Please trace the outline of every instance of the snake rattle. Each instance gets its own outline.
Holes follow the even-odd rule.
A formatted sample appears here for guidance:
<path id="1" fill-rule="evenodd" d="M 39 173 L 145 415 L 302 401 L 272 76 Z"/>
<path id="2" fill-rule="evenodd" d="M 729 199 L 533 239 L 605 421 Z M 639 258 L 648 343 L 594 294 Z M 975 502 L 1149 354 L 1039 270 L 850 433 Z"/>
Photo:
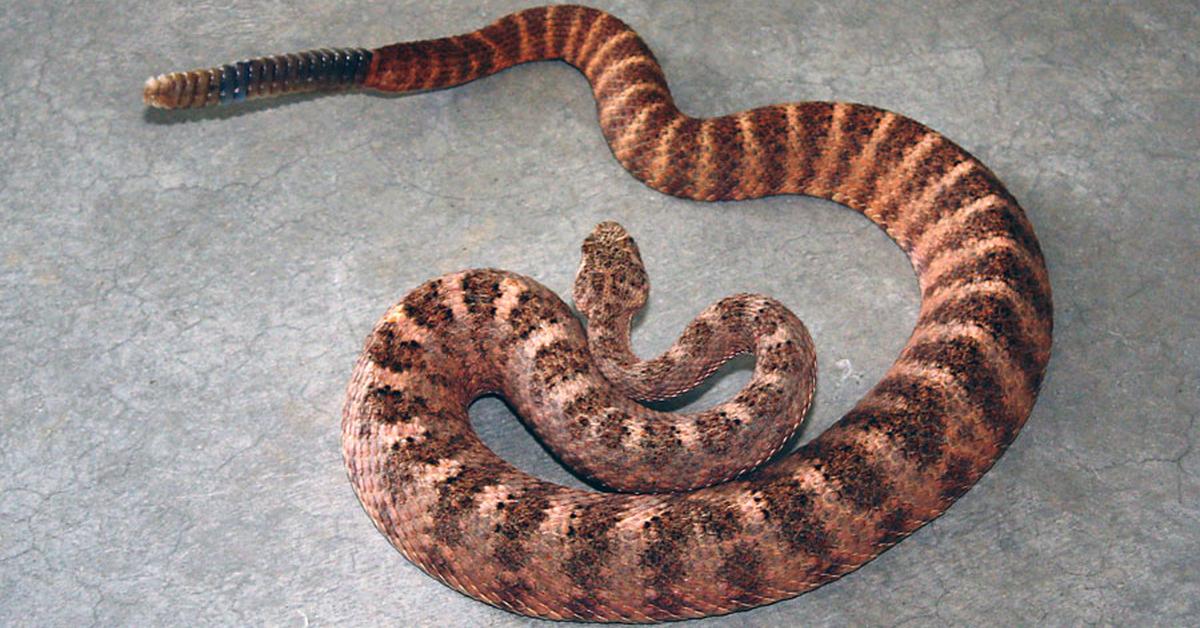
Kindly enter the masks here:
<path id="1" fill-rule="evenodd" d="M 597 9 L 563 5 L 522 10 L 467 35 L 367 49 L 328 49 L 259 58 L 210 69 L 161 75 L 145 83 L 145 102 L 163 108 L 202 107 L 282 94 L 357 88 L 403 93 L 456 86 L 529 61 L 560 59 L 584 73 L 594 93 L 601 130 L 617 160 L 637 179 L 666 194 L 707 202 L 799 193 L 832 200 L 865 214 L 906 252 L 918 276 L 922 298 L 918 322 L 906 345 L 883 379 L 837 423 L 798 450 L 758 467 L 780 449 L 800 422 L 812 397 L 816 361 L 807 330 L 786 308 L 766 297 L 737 294 L 706 309 L 659 358 L 640 360 L 629 347 L 630 318 L 645 302 L 649 284 L 635 243 L 619 225 L 604 222 L 586 240 L 573 298 L 589 321 L 587 333 L 562 300 L 530 278 L 498 270 L 473 270 L 436 278 L 411 292 L 376 324 L 352 374 L 342 421 L 343 455 L 354 489 L 374 524 L 403 555 L 430 575 L 471 597 L 517 613 L 552 619 L 641 622 L 717 615 L 793 597 L 856 569 L 946 510 L 994 464 L 1031 414 L 1050 354 L 1053 309 L 1047 269 L 1032 227 L 1014 198 L 982 163 L 943 136 L 904 116 L 857 103 L 809 102 L 768 106 L 712 119 L 687 116 L 676 107 L 657 59 L 629 26 Z M 474 434 L 466 411 L 472 400 L 485 393 L 502 394 L 564 463 L 617 493 L 572 489 L 530 477 L 496 456 Z M 756 356 L 753 378 L 732 400 L 691 415 L 659 413 L 635 402 L 679 395 L 737 353 Z"/>

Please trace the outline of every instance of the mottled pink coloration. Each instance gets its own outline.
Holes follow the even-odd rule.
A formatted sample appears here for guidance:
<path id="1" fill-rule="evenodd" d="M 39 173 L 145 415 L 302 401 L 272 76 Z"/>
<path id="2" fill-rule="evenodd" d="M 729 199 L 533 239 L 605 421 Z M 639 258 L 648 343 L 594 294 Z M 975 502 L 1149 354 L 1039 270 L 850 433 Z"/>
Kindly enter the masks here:
<path id="1" fill-rule="evenodd" d="M 887 232 L 911 258 L 924 299 L 914 333 L 888 373 L 846 416 L 807 445 L 750 475 L 683 494 L 605 494 L 570 489 L 534 479 L 494 456 L 473 433 L 465 411 L 474 395 L 501 391 L 566 462 L 614 486 L 657 488 L 697 483 L 672 465 L 691 456 L 720 459 L 722 448 L 755 459 L 779 446 L 766 411 L 781 410 L 784 426 L 796 424 L 806 401 L 802 383 L 781 384 L 776 371 L 810 377 L 800 323 L 770 299 L 738 295 L 706 311 L 661 358 L 640 362 L 628 350 L 628 316 L 644 297 L 645 281 L 634 247 L 614 225 L 602 226 L 585 247 L 599 264 L 584 263 L 575 297 L 591 318 L 592 352 L 584 350 L 582 329 L 557 298 L 532 280 L 500 271 L 470 271 L 433 280 L 410 294 L 378 323 L 354 372 L 343 417 L 343 452 L 353 486 L 378 528 L 410 560 L 457 591 L 512 611 L 545 618 L 640 622 L 728 613 L 798 595 L 857 568 L 944 511 L 999 458 L 1031 413 L 1050 355 L 1053 309 L 1048 274 L 1034 231 L 1014 198 L 982 163 L 941 135 L 904 116 L 861 104 L 818 102 L 775 105 L 715 118 L 693 118 L 676 108 L 661 69 L 641 39 L 623 22 L 594 8 L 562 5 L 520 11 L 467 35 L 391 45 L 355 56 L 370 65 L 340 74 L 322 65 L 319 86 L 285 79 L 282 91 L 344 88 L 347 82 L 387 92 L 451 87 L 529 61 L 560 58 L 585 74 L 596 98 L 600 127 L 618 161 L 642 182 L 667 194 L 706 202 L 789 193 L 829 198 L 860 212 Z M 720 413 L 661 418 L 612 393 L 614 384 L 643 400 L 675 394 L 714 368 L 728 353 L 753 348 L 757 355 L 755 380 Z M 281 67 L 279 57 L 240 68 L 165 75 L 147 83 L 146 102 L 167 108 L 212 104 L 215 79 L 258 96 L 276 92 L 253 68 Z M 736 472 L 718 467 L 700 485 Z"/>

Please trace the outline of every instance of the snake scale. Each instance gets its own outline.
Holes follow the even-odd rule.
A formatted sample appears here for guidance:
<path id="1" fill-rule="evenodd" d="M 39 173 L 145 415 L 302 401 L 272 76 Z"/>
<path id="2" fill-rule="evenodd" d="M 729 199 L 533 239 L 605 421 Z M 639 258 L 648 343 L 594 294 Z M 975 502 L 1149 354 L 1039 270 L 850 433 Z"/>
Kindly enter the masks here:
<path id="1" fill-rule="evenodd" d="M 324 49 L 154 77 L 145 84 L 145 102 L 163 108 L 198 107 L 286 93 L 361 88 L 401 93 L 451 87 L 530 61 L 560 59 L 584 73 L 595 95 L 600 127 L 617 160 L 637 179 L 666 194 L 708 202 L 796 193 L 834 200 L 866 215 L 906 251 L 918 277 L 922 297 L 917 326 L 886 376 L 836 424 L 796 451 L 749 470 L 778 450 L 801 420 L 811 397 L 815 364 L 808 334 L 791 313 L 765 296 L 737 295 L 706 309 L 663 356 L 642 362 L 629 349 L 629 319 L 645 300 L 648 284 L 635 243 L 617 224 L 603 223 L 588 237 L 575 291 L 576 305 L 590 321 L 587 333 L 563 302 L 532 279 L 499 270 L 473 270 L 432 279 L 390 309 L 369 336 L 350 382 L 341 429 L 346 468 L 365 510 L 388 540 L 422 570 L 471 597 L 519 613 L 553 619 L 642 622 L 723 614 L 795 596 L 851 572 L 943 512 L 996 462 L 1031 413 L 1051 351 L 1052 294 L 1040 246 L 1022 209 L 991 172 L 959 146 L 910 118 L 869 106 L 840 102 L 807 102 L 769 106 L 711 119 L 687 116 L 676 107 L 659 64 L 633 29 L 604 11 L 561 5 L 522 10 L 466 35 L 366 49 Z M 503 395 L 565 463 L 621 493 L 572 489 L 532 478 L 494 455 L 472 431 L 466 408 L 485 392 Z M 709 411 L 677 415 L 657 413 L 633 401 L 668 397 L 689 388 L 736 352 L 756 354 L 753 378 L 735 398 Z"/>

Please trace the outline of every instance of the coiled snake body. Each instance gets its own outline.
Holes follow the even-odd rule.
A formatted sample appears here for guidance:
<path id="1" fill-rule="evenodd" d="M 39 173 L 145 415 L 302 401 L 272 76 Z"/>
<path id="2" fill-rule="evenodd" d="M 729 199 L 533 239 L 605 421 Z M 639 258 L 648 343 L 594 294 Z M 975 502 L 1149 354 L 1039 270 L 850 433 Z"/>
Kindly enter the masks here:
<path id="1" fill-rule="evenodd" d="M 452 87 L 530 60 L 560 59 L 581 70 L 593 87 L 602 131 L 618 161 L 642 182 L 667 194 L 709 202 L 797 193 L 835 200 L 862 213 L 886 231 L 910 257 L 919 279 L 922 301 L 917 327 L 886 377 L 840 421 L 805 446 L 759 469 L 743 473 L 779 449 L 802 418 L 812 393 L 813 354 L 806 330 L 785 308 L 766 298 L 743 294 L 717 303 L 693 322 L 673 347 L 657 359 L 641 362 L 628 349 L 629 319 L 645 300 L 647 285 L 635 244 L 618 225 L 604 223 L 587 239 L 575 302 L 590 321 L 587 335 L 561 300 L 529 278 L 496 270 L 469 271 L 435 279 L 409 294 L 374 327 L 351 380 L 342 425 L 345 462 L 355 490 L 379 530 L 414 564 L 462 593 L 515 612 L 547 618 L 639 622 L 720 614 L 792 597 L 852 571 L 943 512 L 997 460 L 1031 412 L 1049 358 L 1052 323 L 1050 285 L 1040 248 L 1023 210 L 987 168 L 957 145 L 911 119 L 866 105 L 825 101 L 775 105 L 715 118 L 692 118 L 676 108 L 659 65 L 642 40 L 623 22 L 597 9 L 564 5 L 523 10 L 467 35 L 366 49 L 320 50 L 156 77 L 144 88 L 147 103 L 168 108 L 200 106 L 290 92 L 361 87 L 394 92 Z M 602 483 L 635 493 L 600 493 L 571 489 L 529 477 L 487 450 L 471 429 L 466 407 L 488 391 L 504 395 L 566 463 Z M 753 350 L 756 373 L 740 394 L 724 405 L 692 415 L 657 414 L 629 400 L 664 398 L 692 386 L 734 353 Z"/>

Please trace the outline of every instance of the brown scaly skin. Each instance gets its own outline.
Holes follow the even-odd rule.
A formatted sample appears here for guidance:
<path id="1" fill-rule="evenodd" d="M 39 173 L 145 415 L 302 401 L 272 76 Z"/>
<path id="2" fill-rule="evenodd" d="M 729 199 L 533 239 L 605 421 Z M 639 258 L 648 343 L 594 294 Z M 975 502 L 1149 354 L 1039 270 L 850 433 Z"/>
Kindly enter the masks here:
<path id="1" fill-rule="evenodd" d="M 595 378 L 576 336 L 570 345 L 555 342 L 581 333 L 554 296 L 530 280 L 497 271 L 471 271 L 425 284 L 392 309 L 372 334 L 352 377 L 343 419 L 343 445 L 349 474 L 364 507 L 388 539 L 419 567 L 467 595 L 513 611 L 546 618 L 642 622 L 720 614 L 792 597 L 854 570 L 941 513 L 986 472 L 1011 442 L 1032 410 L 1050 353 L 1052 321 L 1050 286 L 1040 248 L 1022 209 L 988 169 L 958 146 L 909 118 L 864 105 L 815 102 L 777 105 L 712 119 L 690 118 L 676 109 L 659 66 L 646 46 L 623 22 L 592 8 L 560 6 L 523 10 L 471 34 L 370 50 L 370 67 L 355 83 L 387 92 L 455 86 L 527 61 L 560 58 L 583 72 L 593 87 L 602 130 L 617 158 L 636 178 L 667 194 L 708 201 L 793 193 L 832 199 L 861 212 L 887 232 L 911 258 L 922 290 L 922 308 L 912 337 L 884 379 L 839 422 L 796 452 L 748 476 L 685 494 L 595 494 L 546 483 L 519 472 L 486 449 L 470 429 L 465 409 L 476 392 L 500 389 L 547 440 L 610 437 L 634 453 L 694 446 L 700 439 L 666 438 L 600 412 L 578 380 Z M 625 336 L 624 312 L 611 311 L 597 336 L 605 373 L 648 373 L 658 379 L 631 393 L 650 397 L 675 391 L 667 371 L 695 366 L 648 367 L 612 341 Z M 147 85 L 147 103 L 186 106 L 198 100 L 166 74 Z M 537 410 L 547 398 L 566 414 Z M 587 417 L 582 431 L 563 416 Z M 246 85 L 250 95 L 273 92 Z"/>

